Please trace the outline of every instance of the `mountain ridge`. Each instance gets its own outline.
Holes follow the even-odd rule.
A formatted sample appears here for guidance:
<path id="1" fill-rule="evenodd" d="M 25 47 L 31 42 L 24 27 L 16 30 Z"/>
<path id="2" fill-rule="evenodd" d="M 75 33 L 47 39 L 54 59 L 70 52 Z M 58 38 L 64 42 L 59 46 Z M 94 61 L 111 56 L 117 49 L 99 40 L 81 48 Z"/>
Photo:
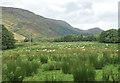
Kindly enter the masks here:
<path id="1" fill-rule="evenodd" d="M 53 37 L 63 36 L 69 34 L 74 34 L 79 35 L 77 34 L 87 35 L 91 35 L 95 33 L 92 33 L 87 30 L 83 30 L 77 29 L 73 27 L 69 24 L 66 22 L 62 20 L 57 20 L 49 18 L 44 18 L 46 17 L 41 16 L 30 11 L 25 9 L 25 10 L 20 8 L 6 7 L 2 7 L 2 20 L 3 24 L 7 27 L 7 29 L 16 34 L 21 36 L 26 37 L 29 35 L 29 29 L 32 33 L 33 37 L 44 37 L 48 38 Z M 103 30 L 100 29 L 97 33 L 94 34 L 98 34 L 102 32 Z M 22 39 L 24 39 L 23 37 Z"/>

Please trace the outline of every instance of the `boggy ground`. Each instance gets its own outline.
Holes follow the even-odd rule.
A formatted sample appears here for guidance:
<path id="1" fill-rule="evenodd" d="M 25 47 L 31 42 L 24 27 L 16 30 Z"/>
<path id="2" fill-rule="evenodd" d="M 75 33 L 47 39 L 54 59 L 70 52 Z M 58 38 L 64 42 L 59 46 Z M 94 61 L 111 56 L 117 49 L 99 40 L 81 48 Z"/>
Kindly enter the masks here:
<path id="1" fill-rule="evenodd" d="M 31 50 L 29 47 L 29 43 L 19 43 L 15 44 L 18 46 L 14 49 L 8 50 L 3 50 L 2 55 L 3 53 L 2 59 L 3 81 L 119 81 L 119 77 L 120 65 L 118 64 L 120 61 L 118 54 L 119 50 L 118 49 L 118 44 L 103 43 L 93 42 L 61 42 L 57 43 L 53 42 L 43 42 L 45 43 L 39 42 L 40 43 L 36 42 L 37 43 L 32 43 Z"/>

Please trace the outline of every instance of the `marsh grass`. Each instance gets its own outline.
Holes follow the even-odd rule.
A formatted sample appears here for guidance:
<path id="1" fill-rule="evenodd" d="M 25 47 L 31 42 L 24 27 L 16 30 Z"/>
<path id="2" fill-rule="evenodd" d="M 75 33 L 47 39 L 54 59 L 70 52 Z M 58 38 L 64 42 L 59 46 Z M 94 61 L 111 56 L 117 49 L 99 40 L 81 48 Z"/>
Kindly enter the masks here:
<path id="1" fill-rule="evenodd" d="M 117 44 L 109 44 L 107 45 L 103 43 L 91 42 L 70 42 L 54 43 L 46 42 L 44 43 L 32 43 L 32 46 L 30 51 L 29 48 L 28 44 L 24 43 L 18 47 L 14 49 L 8 50 L 4 50 L 3 53 L 3 57 L 2 61 L 3 67 L 2 66 L 3 72 L 3 80 L 6 81 L 19 80 L 21 81 L 28 78 L 30 81 L 35 80 L 32 78 L 34 78 L 40 81 L 45 81 L 45 77 L 48 81 L 52 79 L 52 73 L 49 72 L 56 72 L 62 71 L 59 73 L 54 74 L 53 76 L 57 77 L 53 80 L 59 80 L 65 81 L 69 80 L 76 81 L 81 81 L 83 78 L 83 81 L 89 81 L 93 80 L 94 81 L 97 77 L 97 81 L 110 80 L 112 80 L 111 76 L 109 76 L 109 80 L 106 72 L 108 68 L 109 69 L 112 68 L 106 65 L 113 65 L 114 68 L 118 63 L 119 61 L 117 53 L 118 55 L 117 49 L 118 51 Z M 104 74 L 100 74 L 104 79 L 98 78 L 95 71 L 97 70 L 98 71 L 103 71 L 104 69 Z M 51 73 L 49 74 L 51 77 L 48 78 L 44 76 L 48 74 L 45 74 L 47 72 Z M 43 72 L 45 75 L 41 75 Z M 116 79 L 114 80 L 119 80 L 115 78 L 117 77 L 113 77 Z M 44 70 L 42 71 L 38 72 L 40 71 L 38 70 Z M 115 68 L 114 71 L 117 71 Z M 65 77 L 65 76 L 67 76 L 66 80 Z"/>

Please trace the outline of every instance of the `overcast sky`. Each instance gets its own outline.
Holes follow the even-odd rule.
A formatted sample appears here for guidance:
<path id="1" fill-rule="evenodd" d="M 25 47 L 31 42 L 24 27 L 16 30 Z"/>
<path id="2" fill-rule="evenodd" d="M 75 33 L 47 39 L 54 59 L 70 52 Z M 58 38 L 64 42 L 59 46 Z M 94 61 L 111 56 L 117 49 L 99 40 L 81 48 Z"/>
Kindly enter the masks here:
<path id="1" fill-rule="evenodd" d="M 98 27 L 104 30 L 112 29 L 113 28 L 117 29 L 118 27 L 118 1 L 120 0 L 0 0 L 0 6 L 14 7 L 26 9 L 31 11 L 37 14 L 41 15 L 45 17 L 59 20 L 63 20 L 67 22 L 71 25 L 76 28 L 85 29 L 83 30 L 89 29 L 94 27 Z"/>

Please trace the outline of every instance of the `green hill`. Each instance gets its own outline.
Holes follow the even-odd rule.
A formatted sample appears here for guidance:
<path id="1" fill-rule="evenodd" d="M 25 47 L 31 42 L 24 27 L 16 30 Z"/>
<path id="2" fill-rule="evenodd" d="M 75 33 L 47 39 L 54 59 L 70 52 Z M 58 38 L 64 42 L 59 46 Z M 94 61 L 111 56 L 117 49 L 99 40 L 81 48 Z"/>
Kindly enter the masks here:
<path id="1" fill-rule="evenodd" d="M 103 30 L 97 27 L 93 28 L 87 30 L 83 30 L 76 28 L 75 28 L 77 32 L 81 33 L 83 35 L 92 35 L 101 33 Z"/>
<path id="2" fill-rule="evenodd" d="M 63 36 L 69 34 L 81 34 L 86 35 L 97 34 L 103 31 L 101 29 L 96 33 L 95 29 L 91 30 L 82 30 L 74 28 L 69 24 L 67 22 L 60 20 L 56 20 L 43 17 L 44 16 L 37 15 L 34 13 L 27 10 L 22 9 L 18 8 L 6 7 L 2 7 L 2 22 L 6 27 L 9 30 L 15 34 L 15 38 L 17 39 L 21 39 L 22 40 L 27 36 L 29 35 L 30 31 L 32 32 L 32 36 L 35 37 L 42 37 L 40 38 L 46 37 L 51 38 L 49 37 L 54 37 Z"/>

